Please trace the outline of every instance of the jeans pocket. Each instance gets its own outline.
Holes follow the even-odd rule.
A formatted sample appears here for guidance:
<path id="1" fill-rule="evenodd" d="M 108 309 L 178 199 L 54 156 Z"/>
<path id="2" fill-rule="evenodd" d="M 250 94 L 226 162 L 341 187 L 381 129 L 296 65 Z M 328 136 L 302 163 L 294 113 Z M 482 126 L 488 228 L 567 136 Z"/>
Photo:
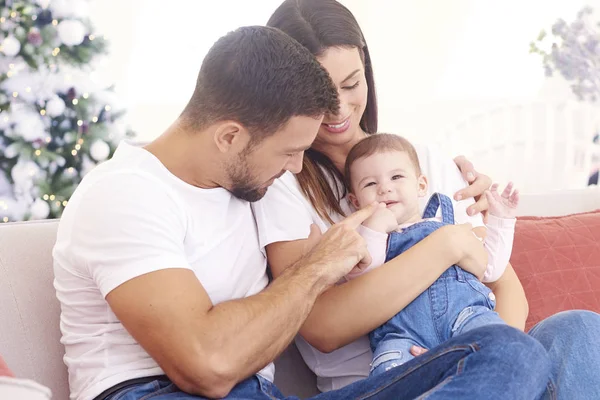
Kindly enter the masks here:
<path id="1" fill-rule="evenodd" d="M 445 316 L 448 311 L 449 302 L 448 285 L 448 279 L 444 278 L 440 278 L 432 284 L 427 290 L 429 297 L 430 304 L 432 316 L 435 320 L 439 320 L 441 318 Z"/>

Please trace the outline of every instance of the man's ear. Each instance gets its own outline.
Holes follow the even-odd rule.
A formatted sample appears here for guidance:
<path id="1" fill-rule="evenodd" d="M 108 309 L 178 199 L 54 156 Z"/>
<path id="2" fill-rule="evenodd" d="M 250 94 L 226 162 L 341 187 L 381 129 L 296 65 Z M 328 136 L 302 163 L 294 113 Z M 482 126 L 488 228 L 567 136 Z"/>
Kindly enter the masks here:
<path id="1" fill-rule="evenodd" d="M 418 193 L 419 197 L 423 197 L 427 195 L 428 185 L 427 177 L 424 175 L 420 175 L 418 178 Z"/>
<path id="2" fill-rule="evenodd" d="M 214 136 L 214 140 L 217 147 L 222 153 L 231 152 L 241 152 L 248 144 L 250 140 L 250 135 L 247 129 L 242 125 L 234 121 L 223 121 L 215 124 Z"/>
<path id="3" fill-rule="evenodd" d="M 358 200 L 356 196 L 352 193 L 348 193 L 348 198 L 351 203 L 356 210 L 360 209 L 360 205 Z"/>

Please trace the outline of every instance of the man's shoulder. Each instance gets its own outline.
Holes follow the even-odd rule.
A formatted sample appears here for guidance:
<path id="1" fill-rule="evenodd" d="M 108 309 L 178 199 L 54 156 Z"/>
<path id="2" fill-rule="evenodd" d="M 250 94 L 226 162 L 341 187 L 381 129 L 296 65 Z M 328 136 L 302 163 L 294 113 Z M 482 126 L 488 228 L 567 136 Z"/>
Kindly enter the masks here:
<path id="1" fill-rule="evenodd" d="M 59 227 L 74 232 L 82 229 L 93 228 L 99 230 L 113 231 L 117 226 L 125 226 L 129 223 L 144 221 L 149 224 L 156 223 L 163 217 L 171 215 L 170 219 L 181 220 L 181 203 L 166 184 L 151 174 L 138 169 L 115 165 L 111 165 L 109 160 L 105 165 L 101 165 L 92 171 L 84 178 L 71 197 L 63 213 Z M 107 227 L 112 224 L 112 228 Z"/>
<path id="2" fill-rule="evenodd" d="M 76 202 L 91 196 L 95 198 L 125 199 L 129 197 L 146 201 L 156 198 L 164 198 L 165 191 L 168 189 L 168 185 L 156 176 L 152 174 L 135 167 L 129 167 L 117 164 L 113 164 L 109 161 L 103 165 L 99 166 L 86 175 L 76 190 L 71 200 Z"/>

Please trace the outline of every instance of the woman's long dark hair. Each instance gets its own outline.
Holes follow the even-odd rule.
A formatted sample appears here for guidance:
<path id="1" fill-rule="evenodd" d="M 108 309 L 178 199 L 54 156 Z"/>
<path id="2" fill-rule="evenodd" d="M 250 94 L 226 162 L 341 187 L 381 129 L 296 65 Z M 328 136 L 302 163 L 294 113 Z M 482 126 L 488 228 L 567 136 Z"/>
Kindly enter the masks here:
<path id="1" fill-rule="evenodd" d="M 366 107 L 359 126 L 368 134 L 377 133 L 377 101 L 370 54 L 363 34 L 355 18 L 347 8 L 335 0 L 285 0 L 275 11 L 266 25 L 282 30 L 307 48 L 316 56 L 321 56 L 329 47 L 353 47 L 358 49 L 364 65 L 368 92 Z M 321 217 L 333 223 L 329 215 L 331 211 L 344 215 L 339 203 L 346 193 L 345 188 L 342 184 L 332 188 L 330 182 L 343 182 L 342 174 L 328 157 L 313 149 L 306 152 L 303 163 L 303 170 L 297 176 L 301 188 L 315 209 Z"/>

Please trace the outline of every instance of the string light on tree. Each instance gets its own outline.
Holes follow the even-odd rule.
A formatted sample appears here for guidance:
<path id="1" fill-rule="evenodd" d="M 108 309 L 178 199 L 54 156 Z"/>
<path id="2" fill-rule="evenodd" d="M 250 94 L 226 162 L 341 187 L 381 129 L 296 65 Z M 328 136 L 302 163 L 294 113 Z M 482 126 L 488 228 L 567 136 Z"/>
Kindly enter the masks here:
<path id="1" fill-rule="evenodd" d="M 80 5 L 88 0 L 21 0 L 6 2 L 0 18 L 0 55 L 5 62 L 0 74 L 0 106 L 0 155 L 0 193 L 7 199 L 5 207 L 0 206 L 0 222 L 60 217 L 72 194 L 83 176 L 98 163 L 109 158 L 119 141 L 129 135 L 125 129 L 115 130 L 122 111 L 106 100 L 113 97 L 96 76 L 95 72 L 87 68 L 96 56 L 106 51 L 106 37 L 95 32 L 89 24 L 89 13 Z M 5 184 L 1 179 L 8 176 Z"/>

